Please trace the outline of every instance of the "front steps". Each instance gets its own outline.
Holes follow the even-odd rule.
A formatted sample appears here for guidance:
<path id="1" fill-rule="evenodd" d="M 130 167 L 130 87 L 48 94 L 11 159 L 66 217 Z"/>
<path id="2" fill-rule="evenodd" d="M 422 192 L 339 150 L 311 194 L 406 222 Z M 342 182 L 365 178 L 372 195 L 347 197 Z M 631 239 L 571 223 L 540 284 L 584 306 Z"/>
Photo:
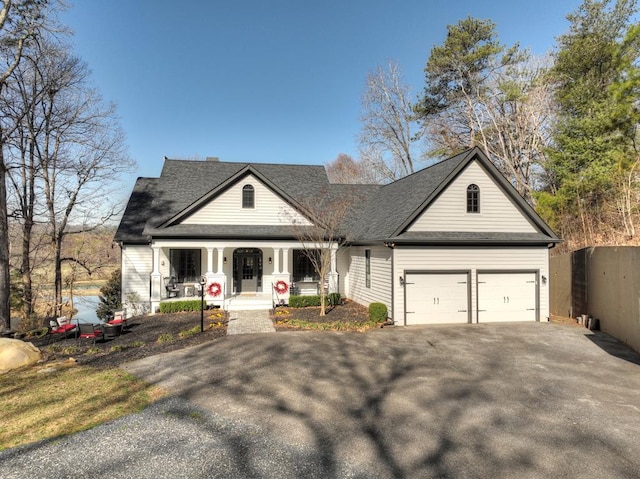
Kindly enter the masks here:
<path id="1" fill-rule="evenodd" d="M 273 308 L 272 298 L 271 295 L 256 295 L 234 295 L 224 299 L 224 309 L 231 311 L 258 310 L 269 310 Z"/>

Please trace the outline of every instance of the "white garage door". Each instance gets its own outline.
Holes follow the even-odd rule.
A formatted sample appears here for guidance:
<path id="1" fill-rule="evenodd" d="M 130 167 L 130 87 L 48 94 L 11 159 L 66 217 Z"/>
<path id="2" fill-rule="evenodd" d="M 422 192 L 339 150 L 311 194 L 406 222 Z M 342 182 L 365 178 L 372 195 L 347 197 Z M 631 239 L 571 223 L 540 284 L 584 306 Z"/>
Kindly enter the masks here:
<path id="1" fill-rule="evenodd" d="M 464 273 L 407 273 L 405 286 L 406 290 L 406 325 L 446 323 L 467 323 L 469 318 L 469 300 L 468 275 Z"/>
<path id="2" fill-rule="evenodd" d="M 478 322 L 523 321 L 536 321 L 536 273 L 478 273 Z"/>

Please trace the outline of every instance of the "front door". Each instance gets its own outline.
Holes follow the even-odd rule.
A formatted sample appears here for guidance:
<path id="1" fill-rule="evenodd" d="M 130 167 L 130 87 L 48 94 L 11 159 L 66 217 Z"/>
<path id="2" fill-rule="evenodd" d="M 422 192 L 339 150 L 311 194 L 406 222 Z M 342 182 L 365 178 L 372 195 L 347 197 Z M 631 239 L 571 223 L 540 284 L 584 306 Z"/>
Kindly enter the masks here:
<path id="1" fill-rule="evenodd" d="M 253 293 L 261 291 L 262 283 L 262 251 L 258 249 L 238 249 L 234 251 L 234 284 L 236 293 Z"/>
<path id="2" fill-rule="evenodd" d="M 257 281 L 256 260 L 255 256 L 251 255 L 243 255 L 240 257 L 241 261 L 241 285 L 240 290 L 243 292 L 255 292 L 257 289 Z"/>

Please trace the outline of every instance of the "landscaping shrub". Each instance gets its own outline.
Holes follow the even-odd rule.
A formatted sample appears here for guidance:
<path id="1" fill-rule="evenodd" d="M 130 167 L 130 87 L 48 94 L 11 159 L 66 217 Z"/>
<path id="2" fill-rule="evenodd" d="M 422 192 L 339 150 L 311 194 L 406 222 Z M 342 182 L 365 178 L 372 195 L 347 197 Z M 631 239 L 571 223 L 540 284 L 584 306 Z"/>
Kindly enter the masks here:
<path id="1" fill-rule="evenodd" d="M 387 316 L 388 312 L 385 304 L 377 302 L 369 304 L 369 319 L 374 322 L 379 323 L 385 322 L 387 320 Z"/>
<path id="2" fill-rule="evenodd" d="M 301 308 L 315 306 L 320 306 L 320 295 L 300 296 L 294 295 L 289 296 L 289 306 L 292 308 Z M 329 298 L 325 296 L 325 304 L 329 304 Z"/>
<path id="3" fill-rule="evenodd" d="M 196 299 L 197 300 L 184 300 L 168 302 L 160 302 L 160 313 L 172 313 L 190 311 L 200 311 L 201 301 Z"/>
<path id="4" fill-rule="evenodd" d="M 329 299 L 329 304 L 334 306 L 340 303 L 341 296 L 340 293 L 336 293 L 329 293 L 328 297 Z"/>

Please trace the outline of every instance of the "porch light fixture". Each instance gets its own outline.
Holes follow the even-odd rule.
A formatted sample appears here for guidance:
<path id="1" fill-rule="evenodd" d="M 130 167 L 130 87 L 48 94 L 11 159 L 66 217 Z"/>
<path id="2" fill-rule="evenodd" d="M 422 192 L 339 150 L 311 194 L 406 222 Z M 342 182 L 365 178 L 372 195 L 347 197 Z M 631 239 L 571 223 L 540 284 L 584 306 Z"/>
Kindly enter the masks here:
<path id="1" fill-rule="evenodd" d="M 226 264 L 227 264 L 227 257 L 223 257 L 223 263 Z"/>
<path id="2" fill-rule="evenodd" d="M 404 286 L 405 282 L 404 283 L 404 279 L 401 275 L 399 278 L 399 280 L 400 286 Z"/>
<path id="3" fill-rule="evenodd" d="M 200 331 L 203 332 L 204 330 L 204 316 L 203 311 L 204 313 L 204 291 L 207 281 L 207 279 L 203 274 L 200 278 L 199 282 L 200 286 L 201 303 L 200 320 Z"/>
<path id="4" fill-rule="evenodd" d="M 268 263 L 271 264 L 272 264 L 272 257 L 268 257 Z"/>
<path id="5" fill-rule="evenodd" d="M 547 277 L 544 275 L 542 275 L 542 284 L 546 284 L 547 282 Z"/>

